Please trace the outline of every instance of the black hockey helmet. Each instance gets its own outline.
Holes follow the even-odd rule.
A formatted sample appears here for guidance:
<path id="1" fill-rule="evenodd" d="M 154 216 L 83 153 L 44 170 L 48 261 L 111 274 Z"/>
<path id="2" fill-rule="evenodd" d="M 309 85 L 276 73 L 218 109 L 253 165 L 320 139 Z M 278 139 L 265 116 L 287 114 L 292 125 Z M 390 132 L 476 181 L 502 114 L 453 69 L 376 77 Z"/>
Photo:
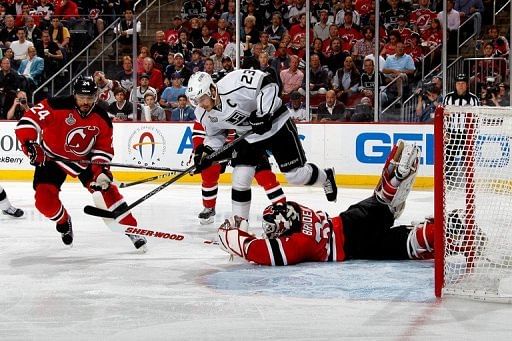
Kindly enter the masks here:
<path id="1" fill-rule="evenodd" d="M 277 238 L 290 231 L 300 228 L 299 213 L 291 202 L 286 202 L 285 204 L 279 203 L 269 206 L 264 209 L 262 226 L 265 237 L 272 239 Z"/>
<path id="2" fill-rule="evenodd" d="M 88 76 L 79 76 L 75 81 L 73 87 L 73 94 L 89 95 L 92 96 L 96 95 L 97 91 L 97 86 L 92 77 Z"/>
<path id="3" fill-rule="evenodd" d="M 463 81 L 467 83 L 468 81 L 468 76 L 464 73 L 460 73 L 456 75 L 455 80 L 456 82 Z"/>

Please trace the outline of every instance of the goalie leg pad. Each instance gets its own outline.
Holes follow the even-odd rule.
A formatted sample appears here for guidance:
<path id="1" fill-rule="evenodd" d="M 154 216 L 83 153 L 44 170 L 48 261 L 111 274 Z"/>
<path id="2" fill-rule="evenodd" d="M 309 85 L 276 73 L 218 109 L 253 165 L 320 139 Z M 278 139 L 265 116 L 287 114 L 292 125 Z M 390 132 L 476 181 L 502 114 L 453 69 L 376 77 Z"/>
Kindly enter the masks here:
<path id="1" fill-rule="evenodd" d="M 419 147 L 414 144 L 407 143 L 400 139 L 389 154 L 383 169 L 381 178 L 375 189 L 375 195 L 379 201 L 388 205 L 396 218 L 400 216 L 403 211 L 407 197 L 412 187 L 418 170 L 419 164 L 420 151 Z"/>

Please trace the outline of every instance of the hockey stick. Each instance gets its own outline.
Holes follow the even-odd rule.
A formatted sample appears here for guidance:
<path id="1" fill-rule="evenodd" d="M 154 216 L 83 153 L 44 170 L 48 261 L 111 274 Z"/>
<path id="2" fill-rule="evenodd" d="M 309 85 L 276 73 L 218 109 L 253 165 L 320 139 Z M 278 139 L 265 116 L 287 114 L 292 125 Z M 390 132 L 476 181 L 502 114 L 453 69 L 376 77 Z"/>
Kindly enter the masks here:
<path id="1" fill-rule="evenodd" d="M 147 237 L 178 242 L 199 242 L 204 244 L 213 245 L 218 245 L 218 242 L 215 240 L 210 240 L 197 237 L 191 235 L 178 232 L 169 232 L 153 230 L 153 229 L 137 227 L 128 225 L 124 225 L 114 221 L 106 225 L 114 232 L 136 235 Z"/>
<path id="2" fill-rule="evenodd" d="M 128 164 L 116 163 L 111 163 L 113 162 L 107 163 L 99 162 L 88 160 L 71 160 L 59 157 L 51 157 L 51 160 L 56 161 L 67 163 L 78 163 L 90 165 L 94 165 L 107 166 L 125 168 L 139 169 L 143 169 L 159 171 L 166 171 L 175 173 L 184 171 L 184 169 L 176 169 L 165 167 L 148 166 Z"/>
<path id="3" fill-rule="evenodd" d="M 177 173 L 175 172 L 170 172 L 162 174 L 156 176 L 148 177 L 150 178 L 143 179 L 129 183 L 120 183 L 119 187 L 122 188 L 130 187 L 136 185 L 157 180 L 174 175 Z M 227 162 L 231 159 L 225 159 L 214 163 L 214 164 Z"/>
<path id="4" fill-rule="evenodd" d="M 136 206 L 153 196 L 195 169 L 195 165 L 192 165 L 174 177 L 151 191 L 128 206 L 122 205 L 112 211 L 111 211 L 88 205 L 84 207 L 84 212 L 87 214 L 105 218 L 115 219 L 129 211 Z M 226 144 L 211 154 L 206 157 L 209 161 L 217 157 L 222 153 L 231 148 L 252 133 L 250 129 L 231 142 Z"/>

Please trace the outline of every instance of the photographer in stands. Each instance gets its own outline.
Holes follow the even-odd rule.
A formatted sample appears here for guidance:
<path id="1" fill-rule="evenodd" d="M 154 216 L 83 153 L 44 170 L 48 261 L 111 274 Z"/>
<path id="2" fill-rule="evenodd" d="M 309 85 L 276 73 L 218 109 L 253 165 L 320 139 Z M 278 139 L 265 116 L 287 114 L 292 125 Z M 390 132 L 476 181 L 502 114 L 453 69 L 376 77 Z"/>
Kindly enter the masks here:
<path id="1" fill-rule="evenodd" d="M 27 95 L 25 91 L 20 90 L 16 92 L 16 96 L 10 108 L 7 112 L 6 115 L 6 119 L 9 120 L 19 120 L 23 115 L 25 111 L 30 109 L 30 107 L 28 103 Z"/>
<path id="2" fill-rule="evenodd" d="M 439 89 L 434 83 L 430 82 L 423 85 L 423 87 L 417 90 L 418 100 L 416 108 L 416 114 L 420 122 L 432 122 L 433 120 L 435 110 L 438 105 L 442 104 L 443 99 Z"/>

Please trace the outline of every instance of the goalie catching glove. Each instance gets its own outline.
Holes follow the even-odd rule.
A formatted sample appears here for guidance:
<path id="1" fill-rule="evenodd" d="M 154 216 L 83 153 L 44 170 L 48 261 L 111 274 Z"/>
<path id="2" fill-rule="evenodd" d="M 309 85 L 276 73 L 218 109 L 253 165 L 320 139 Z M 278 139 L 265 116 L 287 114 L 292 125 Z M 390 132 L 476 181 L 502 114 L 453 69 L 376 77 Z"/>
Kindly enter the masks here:
<path id="1" fill-rule="evenodd" d="M 105 166 L 99 165 L 92 165 L 93 181 L 89 184 L 89 188 L 94 191 L 107 191 L 110 186 L 113 180 L 113 176 L 109 169 Z"/>
<path id="2" fill-rule="evenodd" d="M 249 122 L 251 126 L 253 132 L 259 135 L 262 135 L 269 131 L 272 127 L 272 118 L 270 114 L 267 114 L 262 116 L 258 116 L 254 110 L 249 117 Z"/>
<path id="3" fill-rule="evenodd" d="M 39 166 L 43 165 L 46 161 L 46 154 L 42 148 L 40 144 L 34 141 L 29 141 L 21 147 L 24 153 L 28 156 L 30 160 L 30 164 L 34 166 Z"/>
<path id="4" fill-rule="evenodd" d="M 218 230 L 218 235 L 219 245 L 222 250 L 232 255 L 235 255 L 244 258 L 250 241 L 256 238 L 253 235 L 247 232 L 248 228 L 248 222 L 244 219 L 237 216 L 225 220 Z"/>

